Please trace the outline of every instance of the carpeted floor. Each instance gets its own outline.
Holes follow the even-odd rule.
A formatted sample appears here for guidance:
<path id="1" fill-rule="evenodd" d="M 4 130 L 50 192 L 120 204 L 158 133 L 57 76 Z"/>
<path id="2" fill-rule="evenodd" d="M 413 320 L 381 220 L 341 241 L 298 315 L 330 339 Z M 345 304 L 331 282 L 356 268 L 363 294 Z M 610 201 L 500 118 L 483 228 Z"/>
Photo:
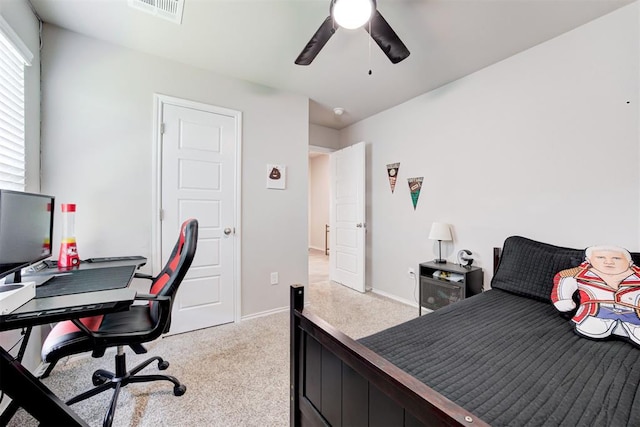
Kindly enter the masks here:
<path id="1" fill-rule="evenodd" d="M 289 313 L 283 312 L 267 316 L 163 338 L 146 346 L 149 351 L 146 355 L 136 355 L 127 348 L 127 363 L 130 367 L 152 355 L 160 355 L 172 364 L 164 373 L 175 376 L 188 387 L 184 396 L 174 397 L 172 385 L 166 382 L 131 384 L 121 390 L 113 426 L 261 426 L 287 426 L 289 422 Z M 327 280 L 327 257 L 320 251 L 311 250 L 309 260 L 309 285 L 305 292 L 310 305 L 304 309 L 311 310 L 353 338 L 360 338 L 415 317 L 417 309 L 369 292 L 362 294 Z M 111 349 L 103 358 L 79 357 L 60 362 L 44 383 L 63 400 L 92 387 L 91 374 L 98 368 L 112 369 L 115 350 Z M 106 392 L 71 407 L 91 426 L 100 426 L 112 393 Z M 8 426 L 38 426 L 37 421 L 20 409 Z M 149 373 L 156 371 L 156 365 L 152 364 L 142 372 Z"/>

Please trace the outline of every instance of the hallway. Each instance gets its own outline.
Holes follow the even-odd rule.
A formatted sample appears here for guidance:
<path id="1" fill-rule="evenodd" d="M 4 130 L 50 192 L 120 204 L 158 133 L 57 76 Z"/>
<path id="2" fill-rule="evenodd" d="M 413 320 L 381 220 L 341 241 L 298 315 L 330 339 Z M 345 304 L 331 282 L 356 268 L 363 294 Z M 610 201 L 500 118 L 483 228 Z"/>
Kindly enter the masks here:
<path id="1" fill-rule="evenodd" d="M 312 284 L 322 282 L 327 282 L 329 279 L 329 257 L 322 251 L 315 249 L 309 248 L 309 283 Z"/>

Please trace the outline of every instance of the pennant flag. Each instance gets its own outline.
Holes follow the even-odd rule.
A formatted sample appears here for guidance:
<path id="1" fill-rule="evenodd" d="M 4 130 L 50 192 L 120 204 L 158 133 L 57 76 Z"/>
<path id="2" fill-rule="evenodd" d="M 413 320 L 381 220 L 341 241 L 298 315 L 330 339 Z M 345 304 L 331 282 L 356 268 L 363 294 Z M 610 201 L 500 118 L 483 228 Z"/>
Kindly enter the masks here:
<path id="1" fill-rule="evenodd" d="M 423 177 L 419 177 L 415 178 L 408 178 L 408 183 L 414 208 L 415 211 L 417 204 L 421 189 L 423 181 Z"/>
<path id="2" fill-rule="evenodd" d="M 387 165 L 387 171 L 392 193 L 394 192 L 397 176 L 399 169 L 400 163 L 393 163 Z"/>

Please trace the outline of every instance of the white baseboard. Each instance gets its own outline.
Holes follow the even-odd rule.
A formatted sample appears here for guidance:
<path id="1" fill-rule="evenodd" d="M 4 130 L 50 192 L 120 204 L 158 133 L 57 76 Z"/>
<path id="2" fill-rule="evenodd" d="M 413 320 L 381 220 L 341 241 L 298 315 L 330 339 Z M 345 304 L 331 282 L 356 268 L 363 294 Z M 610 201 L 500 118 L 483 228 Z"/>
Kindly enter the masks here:
<path id="1" fill-rule="evenodd" d="M 371 291 L 372 292 L 385 297 L 402 303 L 413 307 L 418 308 L 418 306 L 417 302 L 414 302 L 397 296 L 389 293 L 372 288 Z"/>
<path id="2" fill-rule="evenodd" d="M 275 314 L 289 311 L 290 307 L 288 305 L 287 307 L 283 307 L 275 309 L 252 314 L 241 317 L 241 321 L 249 320 L 251 319 L 258 318 Z M 305 300 L 304 305 L 305 307 L 310 305 L 310 302 Z"/>
<path id="3" fill-rule="evenodd" d="M 241 321 L 243 321 L 266 316 L 283 312 L 287 311 L 291 308 L 287 307 L 283 307 L 265 311 L 248 315 L 244 316 L 241 317 Z"/>
<path id="4" fill-rule="evenodd" d="M 42 362 L 35 368 L 36 369 L 32 372 L 34 376 L 39 378 L 45 371 L 49 365 L 49 363 L 43 362 Z"/>
<path id="5" fill-rule="evenodd" d="M 46 371 L 50 364 L 46 362 L 41 361 L 39 364 L 32 372 L 33 375 L 38 378 Z M 62 358 L 59 362 L 61 365 L 65 363 L 69 360 L 84 359 L 89 357 L 92 353 L 83 353 L 75 355 L 69 356 Z"/>
<path id="6" fill-rule="evenodd" d="M 383 291 L 372 289 L 371 292 L 376 293 L 380 295 L 394 300 L 405 304 L 412 307 L 418 308 L 418 306 L 417 302 L 415 302 L 401 298 L 398 297 L 392 294 L 387 293 Z M 424 315 L 425 314 L 433 312 L 433 310 L 425 307 L 422 307 L 422 311 Z"/>

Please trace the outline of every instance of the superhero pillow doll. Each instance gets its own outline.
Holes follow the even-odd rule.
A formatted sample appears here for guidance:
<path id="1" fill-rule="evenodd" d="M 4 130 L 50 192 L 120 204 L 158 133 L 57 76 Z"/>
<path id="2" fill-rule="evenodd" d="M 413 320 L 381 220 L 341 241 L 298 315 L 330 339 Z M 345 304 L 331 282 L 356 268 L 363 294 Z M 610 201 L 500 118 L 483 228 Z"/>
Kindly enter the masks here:
<path id="1" fill-rule="evenodd" d="M 584 262 L 577 267 L 560 271 L 555 275 L 551 298 L 554 305 L 560 312 L 569 312 L 578 307 L 571 321 L 575 323 L 575 331 L 580 335 L 597 339 L 604 338 L 614 335 L 625 337 L 635 344 L 640 346 L 640 268 L 634 265 L 630 253 L 625 249 L 613 246 L 594 246 L 586 249 Z M 573 295 L 578 290 L 579 303 L 574 302 Z"/>

